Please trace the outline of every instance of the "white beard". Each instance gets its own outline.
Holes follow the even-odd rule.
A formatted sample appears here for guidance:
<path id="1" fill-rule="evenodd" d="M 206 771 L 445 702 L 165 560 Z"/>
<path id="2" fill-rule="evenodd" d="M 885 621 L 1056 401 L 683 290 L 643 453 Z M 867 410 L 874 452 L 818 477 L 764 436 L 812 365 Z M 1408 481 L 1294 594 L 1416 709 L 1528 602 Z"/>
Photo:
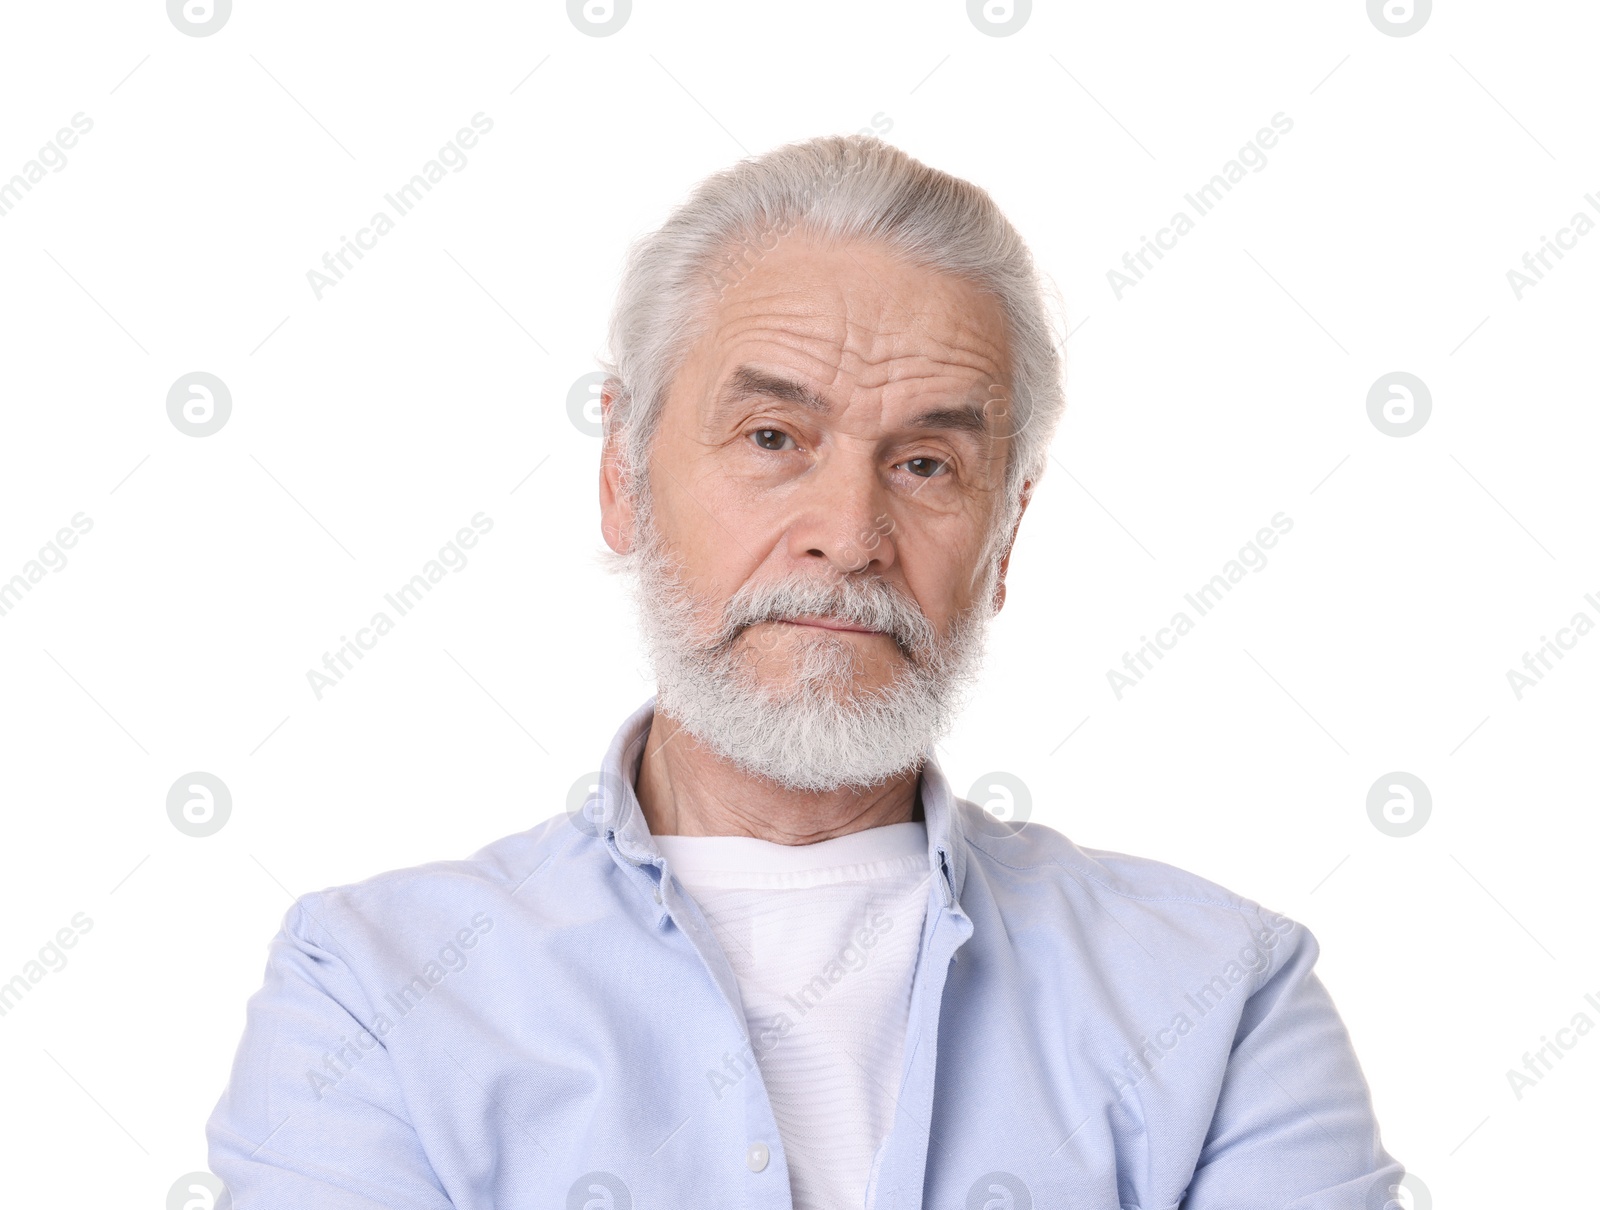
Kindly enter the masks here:
<path id="1" fill-rule="evenodd" d="M 645 507 L 636 528 L 634 549 L 622 564 L 635 573 L 633 588 L 658 686 L 656 705 L 716 755 L 788 789 L 815 792 L 877 785 L 919 766 L 932 745 L 947 733 L 979 669 L 999 575 L 998 558 L 986 551 L 987 570 L 974 602 L 941 639 L 913 600 L 878 577 L 839 576 L 832 571 L 743 586 L 719 612 L 686 589 Z M 855 639 L 813 630 L 785 644 L 789 666 L 781 688 L 763 685 L 758 639 L 744 629 L 758 622 L 802 615 L 829 616 L 889 634 L 898 645 L 905 665 L 887 687 L 858 690 L 853 687 L 864 666 Z"/>

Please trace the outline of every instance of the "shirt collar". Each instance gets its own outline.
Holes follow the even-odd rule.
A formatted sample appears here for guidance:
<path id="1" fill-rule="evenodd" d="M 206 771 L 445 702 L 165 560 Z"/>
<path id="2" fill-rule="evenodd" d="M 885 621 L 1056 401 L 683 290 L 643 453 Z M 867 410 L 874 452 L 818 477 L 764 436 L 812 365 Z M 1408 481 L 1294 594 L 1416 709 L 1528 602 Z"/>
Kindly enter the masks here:
<path id="1" fill-rule="evenodd" d="M 626 720 L 613 739 L 593 788 L 583 805 L 581 827 L 607 845 L 616 861 L 632 867 L 663 864 L 661 852 L 650 833 L 635 793 L 635 786 L 656 703 L 653 695 Z M 920 778 L 920 791 L 928 842 L 928 857 L 931 872 L 946 909 L 960 915 L 959 899 L 965 875 L 967 854 L 959 805 L 930 748 L 924 752 Z"/>

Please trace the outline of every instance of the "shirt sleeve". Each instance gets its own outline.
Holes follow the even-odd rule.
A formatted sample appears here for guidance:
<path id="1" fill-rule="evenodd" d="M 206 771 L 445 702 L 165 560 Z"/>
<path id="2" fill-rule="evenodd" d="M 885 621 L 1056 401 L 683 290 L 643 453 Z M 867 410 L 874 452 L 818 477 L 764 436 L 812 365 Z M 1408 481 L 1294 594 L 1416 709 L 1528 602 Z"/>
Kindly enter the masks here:
<path id="1" fill-rule="evenodd" d="M 210 1169 L 227 1187 L 235 1210 L 451 1210 L 452 1205 L 432 1169 L 414 1129 L 377 1020 L 336 939 L 317 924 L 316 896 L 297 901 L 271 945 L 264 984 L 248 1002 L 245 1028 L 227 1088 L 207 1124 Z"/>
<path id="2" fill-rule="evenodd" d="M 1243 1008 L 1211 1126 L 1180 1210 L 1396 1210 L 1401 1204 L 1395 1191 L 1405 1171 L 1383 1148 L 1368 1089 L 1345 1027 L 1327 991 L 1313 970 L 1320 947 L 1305 926 L 1294 924 L 1278 942 L 1279 963 Z M 1258 942 L 1274 930 L 1256 930 Z"/>

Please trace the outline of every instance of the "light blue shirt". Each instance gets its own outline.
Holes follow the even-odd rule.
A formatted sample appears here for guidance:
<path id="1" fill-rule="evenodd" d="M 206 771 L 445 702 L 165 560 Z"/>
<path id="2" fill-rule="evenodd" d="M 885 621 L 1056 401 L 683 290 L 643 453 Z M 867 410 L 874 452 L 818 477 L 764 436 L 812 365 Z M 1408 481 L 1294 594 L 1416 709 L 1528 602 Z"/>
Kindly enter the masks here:
<path id="1" fill-rule="evenodd" d="M 301 897 L 272 943 L 263 987 L 251 999 L 230 1083 L 207 1125 L 211 1168 L 231 1189 L 236 1210 L 686 1210 L 712 1206 L 790 1210 L 785 1151 L 750 1043 L 737 981 L 704 916 L 676 880 L 649 833 L 632 789 L 654 708 L 652 699 L 616 734 L 591 801 L 459 861 L 432 864 Z M 1155 861 L 1082 848 L 1038 822 L 1016 827 L 955 796 L 930 754 L 920 780 L 932 879 L 916 970 L 893 1128 L 875 1155 L 865 1205 L 887 1210 L 1383 1210 L 1403 1171 L 1381 1146 L 1367 1088 L 1345 1029 L 1313 968 L 1319 947 L 1307 929 L 1202 879 Z"/>

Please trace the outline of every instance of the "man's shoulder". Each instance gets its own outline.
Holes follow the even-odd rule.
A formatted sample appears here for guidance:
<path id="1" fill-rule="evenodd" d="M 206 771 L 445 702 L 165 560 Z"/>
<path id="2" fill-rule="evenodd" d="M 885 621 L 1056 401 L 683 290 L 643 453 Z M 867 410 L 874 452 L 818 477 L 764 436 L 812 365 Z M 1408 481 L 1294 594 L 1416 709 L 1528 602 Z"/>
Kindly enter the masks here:
<path id="1" fill-rule="evenodd" d="M 582 837 L 564 812 L 526 830 L 497 839 L 466 858 L 434 861 L 395 869 L 299 896 L 285 921 L 292 931 L 337 933 L 340 922 L 367 921 L 382 925 L 385 931 L 452 921 L 506 903 L 513 895 L 523 907 L 537 897 L 521 893 Z"/>
<path id="2" fill-rule="evenodd" d="M 1080 846 L 1061 831 L 1033 819 L 1022 825 L 1000 824 L 981 807 L 962 802 L 968 840 L 999 879 L 1011 882 L 1038 882 L 1064 884 L 1100 900 L 1118 900 L 1130 906 L 1145 905 L 1150 912 L 1181 916 L 1191 921 L 1204 916 L 1243 921 L 1247 927 L 1282 919 L 1253 900 L 1193 872 L 1157 859 L 1111 850 Z"/>

